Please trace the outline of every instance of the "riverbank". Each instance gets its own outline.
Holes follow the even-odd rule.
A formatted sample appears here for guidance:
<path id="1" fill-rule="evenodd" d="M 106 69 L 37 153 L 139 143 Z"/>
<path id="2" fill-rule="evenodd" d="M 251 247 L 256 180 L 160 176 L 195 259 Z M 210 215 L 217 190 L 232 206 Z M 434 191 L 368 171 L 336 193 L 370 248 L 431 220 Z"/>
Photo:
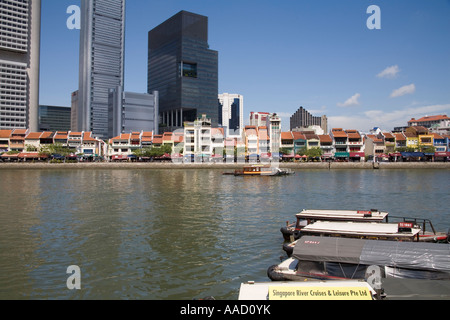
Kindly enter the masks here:
<path id="1" fill-rule="evenodd" d="M 118 162 L 84 163 L 79 163 L 0 163 L 0 170 L 37 170 L 70 169 L 107 169 L 111 170 L 116 169 L 179 169 L 217 169 L 230 170 L 242 168 L 243 164 L 207 163 L 177 164 L 169 162 L 164 163 L 148 162 Z M 306 162 L 304 163 L 280 163 L 278 167 L 295 170 L 320 169 L 326 170 L 339 169 L 364 169 L 368 170 L 379 169 L 443 169 L 450 170 L 450 162 L 387 162 L 379 163 L 357 162 Z"/>

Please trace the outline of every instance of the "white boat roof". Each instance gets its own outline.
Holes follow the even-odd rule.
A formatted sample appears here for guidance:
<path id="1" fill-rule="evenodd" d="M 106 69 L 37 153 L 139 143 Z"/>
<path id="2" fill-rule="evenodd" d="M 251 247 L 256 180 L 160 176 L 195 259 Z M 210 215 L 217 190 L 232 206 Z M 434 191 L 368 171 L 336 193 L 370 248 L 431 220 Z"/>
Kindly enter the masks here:
<path id="1" fill-rule="evenodd" d="M 368 220 L 377 221 L 381 221 L 388 216 L 388 212 L 384 212 L 376 210 L 324 210 L 308 209 L 304 209 L 299 213 L 295 215 L 299 218 L 310 219 L 340 220 L 355 221 L 362 220 L 360 221 Z"/>
<path id="2" fill-rule="evenodd" d="M 246 283 L 241 283 L 238 300 L 269 300 L 269 289 L 272 287 L 282 287 L 305 288 L 353 288 L 367 288 L 373 295 L 375 293 L 371 286 L 366 282 L 362 280 L 337 280 L 327 281 L 313 280 L 311 281 L 304 281 L 300 282 L 296 281 L 276 282 L 264 282 L 256 283 L 251 281 Z"/>
<path id="3" fill-rule="evenodd" d="M 322 221 L 317 221 L 306 226 L 302 230 L 303 232 L 312 233 L 336 233 L 352 235 L 362 235 L 385 236 L 391 236 L 410 237 L 418 234 L 421 230 L 418 228 L 411 228 L 411 232 L 406 232 L 398 233 L 398 224 L 390 223 L 378 223 L 374 222 L 370 223 L 348 222 Z"/>

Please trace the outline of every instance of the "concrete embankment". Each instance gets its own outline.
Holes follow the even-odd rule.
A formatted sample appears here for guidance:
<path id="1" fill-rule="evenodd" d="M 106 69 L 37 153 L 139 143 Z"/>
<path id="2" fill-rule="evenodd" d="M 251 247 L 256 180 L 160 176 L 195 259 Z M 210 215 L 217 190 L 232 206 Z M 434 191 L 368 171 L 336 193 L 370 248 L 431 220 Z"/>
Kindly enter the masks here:
<path id="1" fill-rule="evenodd" d="M 172 169 L 176 170 L 197 169 L 226 169 L 230 170 L 242 168 L 244 164 L 221 164 L 217 163 L 199 164 L 185 164 L 163 163 L 143 163 L 112 162 L 108 163 L 62 163 L 58 164 L 42 163 L 0 163 L 0 170 L 39 170 L 80 169 L 104 169 L 111 170 L 116 169 L 120 170 L 127 169 Z M 342 169 L 363 169 L 367 170 L 380 169 L 450 169 L 450 162 L 403 162 L 391 163 L 343 162 L 308 162 L 306 163 L 279 163 L 280 168 L 285 168 L 293 170 L 298 170 L 321 169 L 325 170 Z"/>

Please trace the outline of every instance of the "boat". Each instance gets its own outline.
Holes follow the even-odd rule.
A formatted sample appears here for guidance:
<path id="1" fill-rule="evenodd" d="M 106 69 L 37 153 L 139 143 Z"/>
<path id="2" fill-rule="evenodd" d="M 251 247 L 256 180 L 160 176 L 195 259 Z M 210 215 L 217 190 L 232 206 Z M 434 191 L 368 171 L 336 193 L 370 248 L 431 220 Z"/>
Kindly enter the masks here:
<path id="1" fill-rule="evenodd" d="M 420 241 L 420 227 L 411 223 L 400 222 L 396 224 L 392 223 L 380 223 L 374 222 L 370 223 L 326 221 L 317 221 L 302 228 L 301 232 L 302 237 L 307 235 L 316 236 L 340 237 L 364 239 L 400 241 Z M 283 249 L 289 257 L 291 255 L 296 244 L 300 240 L 296 240 L 292 242 L 283 244 Z"/>
<path id="2" fill-rule="evenodd" d="M 379 277 L 385 278 L 444 280 L 450 280 L 450 243 L 387 241 L 334 237 L 302 236 L 296 243 L 292 256 L 277 265 L 270 266 L 267 271 L 268 277 L 273 281 L 333 280 L 354 279 L 365 279 L 368 269 L 379 268 Z"/>
<path id="3" fill-rule="evenodd" d="M 243 169 L 236 170 L 233 172 L 227 172 L 223 173 L 223 175 L 246 176 L 281 176 L 293 174 L 294 172 L 288 169 L 282 169 L 278 167 L 274 167 L 270 165 L 251 165 L 249 166 L 244 166 Z"/>
<path id="4" fill-rule="evenodd" d="M 287 221 L 285 226 L 280 229 L 283 235 L 284 240 L 291 242 L 299 238 L 301 229 L 305 226 L 316 221 L 344 221 L 367 222 L 381 222 L 387 218 L 389 212 L 383 212 L 376 209 L 366 210 L 319 210 L 303 209 L 301 212 L 296 214 L 296 222 L 291 224 Z"/>
<path id="5" fill-rule="evenodd" d="M 369 231 L 375 228 L 382 230 L 391 228 L 395 233 L 395 224 L 404 235 L 399 240 L 404 239 L 406 229 L 421 229 L 417 236 L 417 241 L 440 242 L 450 242 L 450 232 L 437 232 L 429 219 L 393 216 L 389 216 L 388 212 L 380 211 L 376 209 L 372 209 L 368 211 L 362 210 L 355 211 L 349 210 L 305 210 L 296 215 L 296 223 L 290 224 L 287 222 L 285 227 L 280 228 L 285 241 L 290 243 L 300 238 L 301 235 L 310 232 L 314 232 L 314 227 L 310 227 L 311 223 L 317 226 L 321 226 L 322 230 L 327 228 L 320 222 L 333 222 L 337 223 L 336 227 L 342 226 L 341 222 L 352 222 L 357 223 L 353 226 L 358 226 L 360 233 L 356 236 L 370 237 L 370 233 L 364 235 L 364 230 Z M 323 230 L 320 235 L 339 234 L 330 229 L 331 230 Z M 390 224 L 393 222 L 391 227 L 374 225 L 373 223 Z M 384 239 L 379 235 L 374 235 L 378 239 Z M 372 223 L 368 226 L 359 223 Z M 392 236 L 386 236 L 391 240 Z M 331 229 L 331 224 L 327 226 Z M 286 243 L 284 247 L 289 246 Z"/>

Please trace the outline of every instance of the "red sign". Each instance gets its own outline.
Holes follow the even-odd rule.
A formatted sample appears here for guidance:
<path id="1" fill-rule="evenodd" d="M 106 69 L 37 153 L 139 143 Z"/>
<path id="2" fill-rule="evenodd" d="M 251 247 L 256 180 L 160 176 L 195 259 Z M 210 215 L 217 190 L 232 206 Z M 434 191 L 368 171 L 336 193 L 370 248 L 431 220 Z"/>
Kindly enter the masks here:
<path id="1" fill-rule="evenodd" d="M 413 228 L 413 223 L 402 222 L 398 224 L 399 228 Z"/>

